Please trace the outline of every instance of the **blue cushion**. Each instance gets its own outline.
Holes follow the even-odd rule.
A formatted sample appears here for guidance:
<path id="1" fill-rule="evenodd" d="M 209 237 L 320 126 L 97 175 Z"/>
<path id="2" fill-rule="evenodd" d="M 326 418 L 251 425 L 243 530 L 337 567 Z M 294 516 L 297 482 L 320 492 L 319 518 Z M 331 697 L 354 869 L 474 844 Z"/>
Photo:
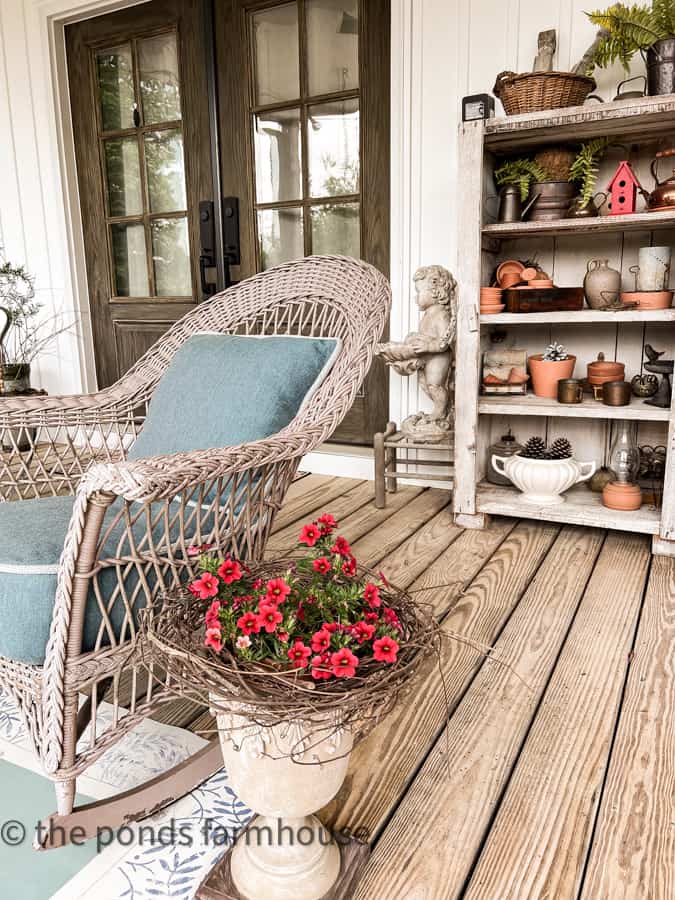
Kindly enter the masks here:
<path id="1" fill-rule="evenodd" d="M 330 370 L 339 349 L 337 339 L 287 336 L 251 336 L 212 334 L 193 335 L 178 350 L 154 393 L 143 429 L 128 455 L 131 459 L 193 450 L 225 447 L 262 439 L 279 431 L 292 421 Z"/>

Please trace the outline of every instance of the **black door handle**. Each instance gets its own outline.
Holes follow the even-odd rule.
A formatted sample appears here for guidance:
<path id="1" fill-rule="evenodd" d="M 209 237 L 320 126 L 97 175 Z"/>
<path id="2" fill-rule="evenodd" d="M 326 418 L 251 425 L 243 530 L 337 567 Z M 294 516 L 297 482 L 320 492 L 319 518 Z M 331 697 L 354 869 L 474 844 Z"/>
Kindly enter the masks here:
<path id="1" fill-rule="evenodd" d="M 214 259 L 202 253 L 199 258 L 200 282 L 201 291 L 205 299 L 216 293 L 216 285 L 207 281 L 206 270 L 208 268 L 212 268 L 215 263 Z"/>

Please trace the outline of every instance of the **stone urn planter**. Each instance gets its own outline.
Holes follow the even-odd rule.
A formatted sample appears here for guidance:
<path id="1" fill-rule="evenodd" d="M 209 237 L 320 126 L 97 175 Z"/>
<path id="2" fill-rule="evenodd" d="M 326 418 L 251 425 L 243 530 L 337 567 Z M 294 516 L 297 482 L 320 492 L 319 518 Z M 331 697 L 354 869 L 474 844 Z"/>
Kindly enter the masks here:
<path id="1" fill-rule="evenodd" d="M 344 781 L 353 742 L 351 730 L 339 728 L 332 714 L 313 722 L 295 721 L 264 726 L 247 716 L 244 706 L 237 712 L 216 714 L 224 762 L 235 793 L 257 815 L 235 846 L 230 863 L 232 877 L 241 895 L 249 900 L 320 900 L 334 884 L 340 871 L 340 850 L 334 838 L 313 814 L 334 798 Z"/>
<path id="2" fill-rule="evenodd" d="M 548 459 L 531 459 L 516 455 L 509 457 L 492 455 L 492 463 L 496 471 L 506 476 L 522 493 L 522 498 L 525 502 L 543 506 L 558 505 L 566 501 L 562 494 L 574 485 L 590 479 L 596 471 L 596 462 L 581 463 L 572 458 L 554 460 Z"/>

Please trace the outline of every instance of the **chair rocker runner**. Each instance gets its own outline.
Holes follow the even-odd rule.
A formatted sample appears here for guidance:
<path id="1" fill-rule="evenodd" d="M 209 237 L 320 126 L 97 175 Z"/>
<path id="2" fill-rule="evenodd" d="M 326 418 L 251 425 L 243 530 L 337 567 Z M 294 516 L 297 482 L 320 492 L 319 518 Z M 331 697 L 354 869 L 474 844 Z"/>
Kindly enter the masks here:
<path id="1" fill-rule="evenodd" d="M 200 546 L 242 558 L 261 559 L 278 509 L 304 455 L 329 437 L 349 410 L 369 367 L 389 313 L 390 291 L 386 279 L 368 264 L 341 257 L 309 257 L 262 273 L 208 300 L 179 322 L 114 386 L 86 397 L 0 397 L 0 691 L 14 698 L 45 773 L 56 783 L 57 813 L 43 821 L 42 847 L 66 844 L 75 825 L 87 836 L 141 818 L 188 792 L 223 765 L 217 741 L 154 780 L 104 801 L 74 809 L 76 779 L 125 734 L 175 696 L 163 673 L 147 673 L 138 636 L 138 614 L 165 592 L 192 578 Z M 104 698 L 112 710 L 103 729 L 96 713 Z"/>

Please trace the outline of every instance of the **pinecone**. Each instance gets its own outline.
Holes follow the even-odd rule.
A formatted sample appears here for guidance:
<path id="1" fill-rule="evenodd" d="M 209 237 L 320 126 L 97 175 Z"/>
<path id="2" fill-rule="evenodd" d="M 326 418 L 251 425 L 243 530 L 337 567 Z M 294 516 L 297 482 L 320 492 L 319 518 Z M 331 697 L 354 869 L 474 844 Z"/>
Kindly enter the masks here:
<path id="1" fill-rule="evenodd" d="M 548 458 L 553 460 L 570 458 L 573 454 L 572 446 L 569 440 L 565 438 L 557 438 L 548 449 Z"/>
<path id="2" fill-rule="evenodd" d="M 542 359 L 548 361 L 562 361 L 569 358 L 566 348 L 562 345 L 556 342 L 553 342 L 548 345 L 542 356 Z"/>
<path id="3" fill-rule="evenodd" d="M 533 435 L 526 443 L 524 449 L 518 454 L 522 457 L 533 459 L 545 459 L 547 455 L 546 444 L 542 438 Z"/>

